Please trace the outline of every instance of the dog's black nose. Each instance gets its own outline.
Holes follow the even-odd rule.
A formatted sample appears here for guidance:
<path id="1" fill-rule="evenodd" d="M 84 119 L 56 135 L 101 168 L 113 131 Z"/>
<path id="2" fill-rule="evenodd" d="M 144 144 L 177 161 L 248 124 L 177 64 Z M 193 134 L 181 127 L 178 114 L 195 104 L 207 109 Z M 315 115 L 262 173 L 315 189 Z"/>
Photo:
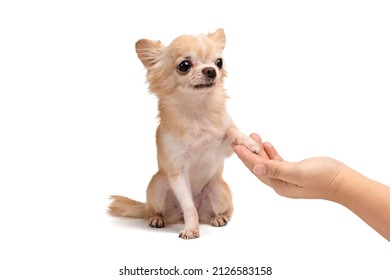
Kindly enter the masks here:
<path id="1" fill-rule="evenodd" d="M 203 69 L 202 72 L 203 74 L 212 79 L 215 79 L 216 75 L 216 71 L 215 68 L 211 67 L 207 67 Z"/>

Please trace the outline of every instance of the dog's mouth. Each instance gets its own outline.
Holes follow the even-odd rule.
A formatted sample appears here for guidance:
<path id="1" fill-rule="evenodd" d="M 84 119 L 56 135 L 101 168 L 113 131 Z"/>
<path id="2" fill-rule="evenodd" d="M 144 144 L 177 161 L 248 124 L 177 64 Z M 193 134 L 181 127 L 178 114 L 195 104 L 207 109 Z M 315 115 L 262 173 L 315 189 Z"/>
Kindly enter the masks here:
<path id="1" fill-rule="evenodd" d="M 195 85 L 194 88 L 197 89 L 210 88 L 214 86 L 216 84 L 213 82 L 209 83 L 207 83 Z"/>

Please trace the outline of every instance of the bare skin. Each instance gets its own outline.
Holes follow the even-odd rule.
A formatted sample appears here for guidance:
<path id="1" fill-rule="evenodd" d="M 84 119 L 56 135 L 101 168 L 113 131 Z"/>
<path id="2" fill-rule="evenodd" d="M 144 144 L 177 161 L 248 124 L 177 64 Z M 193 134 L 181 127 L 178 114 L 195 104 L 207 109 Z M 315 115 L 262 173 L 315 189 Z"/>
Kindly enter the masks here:
<path id="1" fill-rule="evenodd" d="M 271 187 L 281 196 L 292 198 L 300 198 L 323 199 L 333 201 L 342 205 L 349 209 L 390 242 L 390 187 L 372 180 L 334 159 L 326 157 L 317 157 L 305 159 L 303 161 L 294 163 L 284 161 L 273 146 L 268 142 L 263 143 L 259 135 L 253 134 L 250 136 L 260 145 L 261 151 L 257 154 L 251 153 L 246 147 L 239 145 L 233 145 L 234 151 L 252 173 L 260 180 Z"/>

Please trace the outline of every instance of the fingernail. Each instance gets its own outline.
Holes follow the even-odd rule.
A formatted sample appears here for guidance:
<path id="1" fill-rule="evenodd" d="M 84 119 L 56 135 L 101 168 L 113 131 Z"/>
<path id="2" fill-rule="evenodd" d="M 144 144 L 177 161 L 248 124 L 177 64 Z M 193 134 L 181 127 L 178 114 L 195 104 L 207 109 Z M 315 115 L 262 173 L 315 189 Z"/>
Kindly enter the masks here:
<path id="1" fill-rule="evenodd" d="M 259 165 L 254 166 L 253 171 L 256 175 L 266 175 L 266 166 L 262 164 L 257 164 Z"/>

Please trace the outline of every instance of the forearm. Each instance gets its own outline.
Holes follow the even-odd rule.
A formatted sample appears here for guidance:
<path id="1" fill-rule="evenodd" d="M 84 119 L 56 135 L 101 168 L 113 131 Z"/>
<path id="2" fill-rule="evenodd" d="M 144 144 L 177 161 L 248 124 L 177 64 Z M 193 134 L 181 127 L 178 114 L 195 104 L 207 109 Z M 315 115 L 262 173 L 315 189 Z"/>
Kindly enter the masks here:
<path id="1" fill-rule="evenodd" d="M 374 181 L 347 167 L 340 181 L 334 201 L 348 208 L 390 242 L 390 188 L 384 185 Z"/>

